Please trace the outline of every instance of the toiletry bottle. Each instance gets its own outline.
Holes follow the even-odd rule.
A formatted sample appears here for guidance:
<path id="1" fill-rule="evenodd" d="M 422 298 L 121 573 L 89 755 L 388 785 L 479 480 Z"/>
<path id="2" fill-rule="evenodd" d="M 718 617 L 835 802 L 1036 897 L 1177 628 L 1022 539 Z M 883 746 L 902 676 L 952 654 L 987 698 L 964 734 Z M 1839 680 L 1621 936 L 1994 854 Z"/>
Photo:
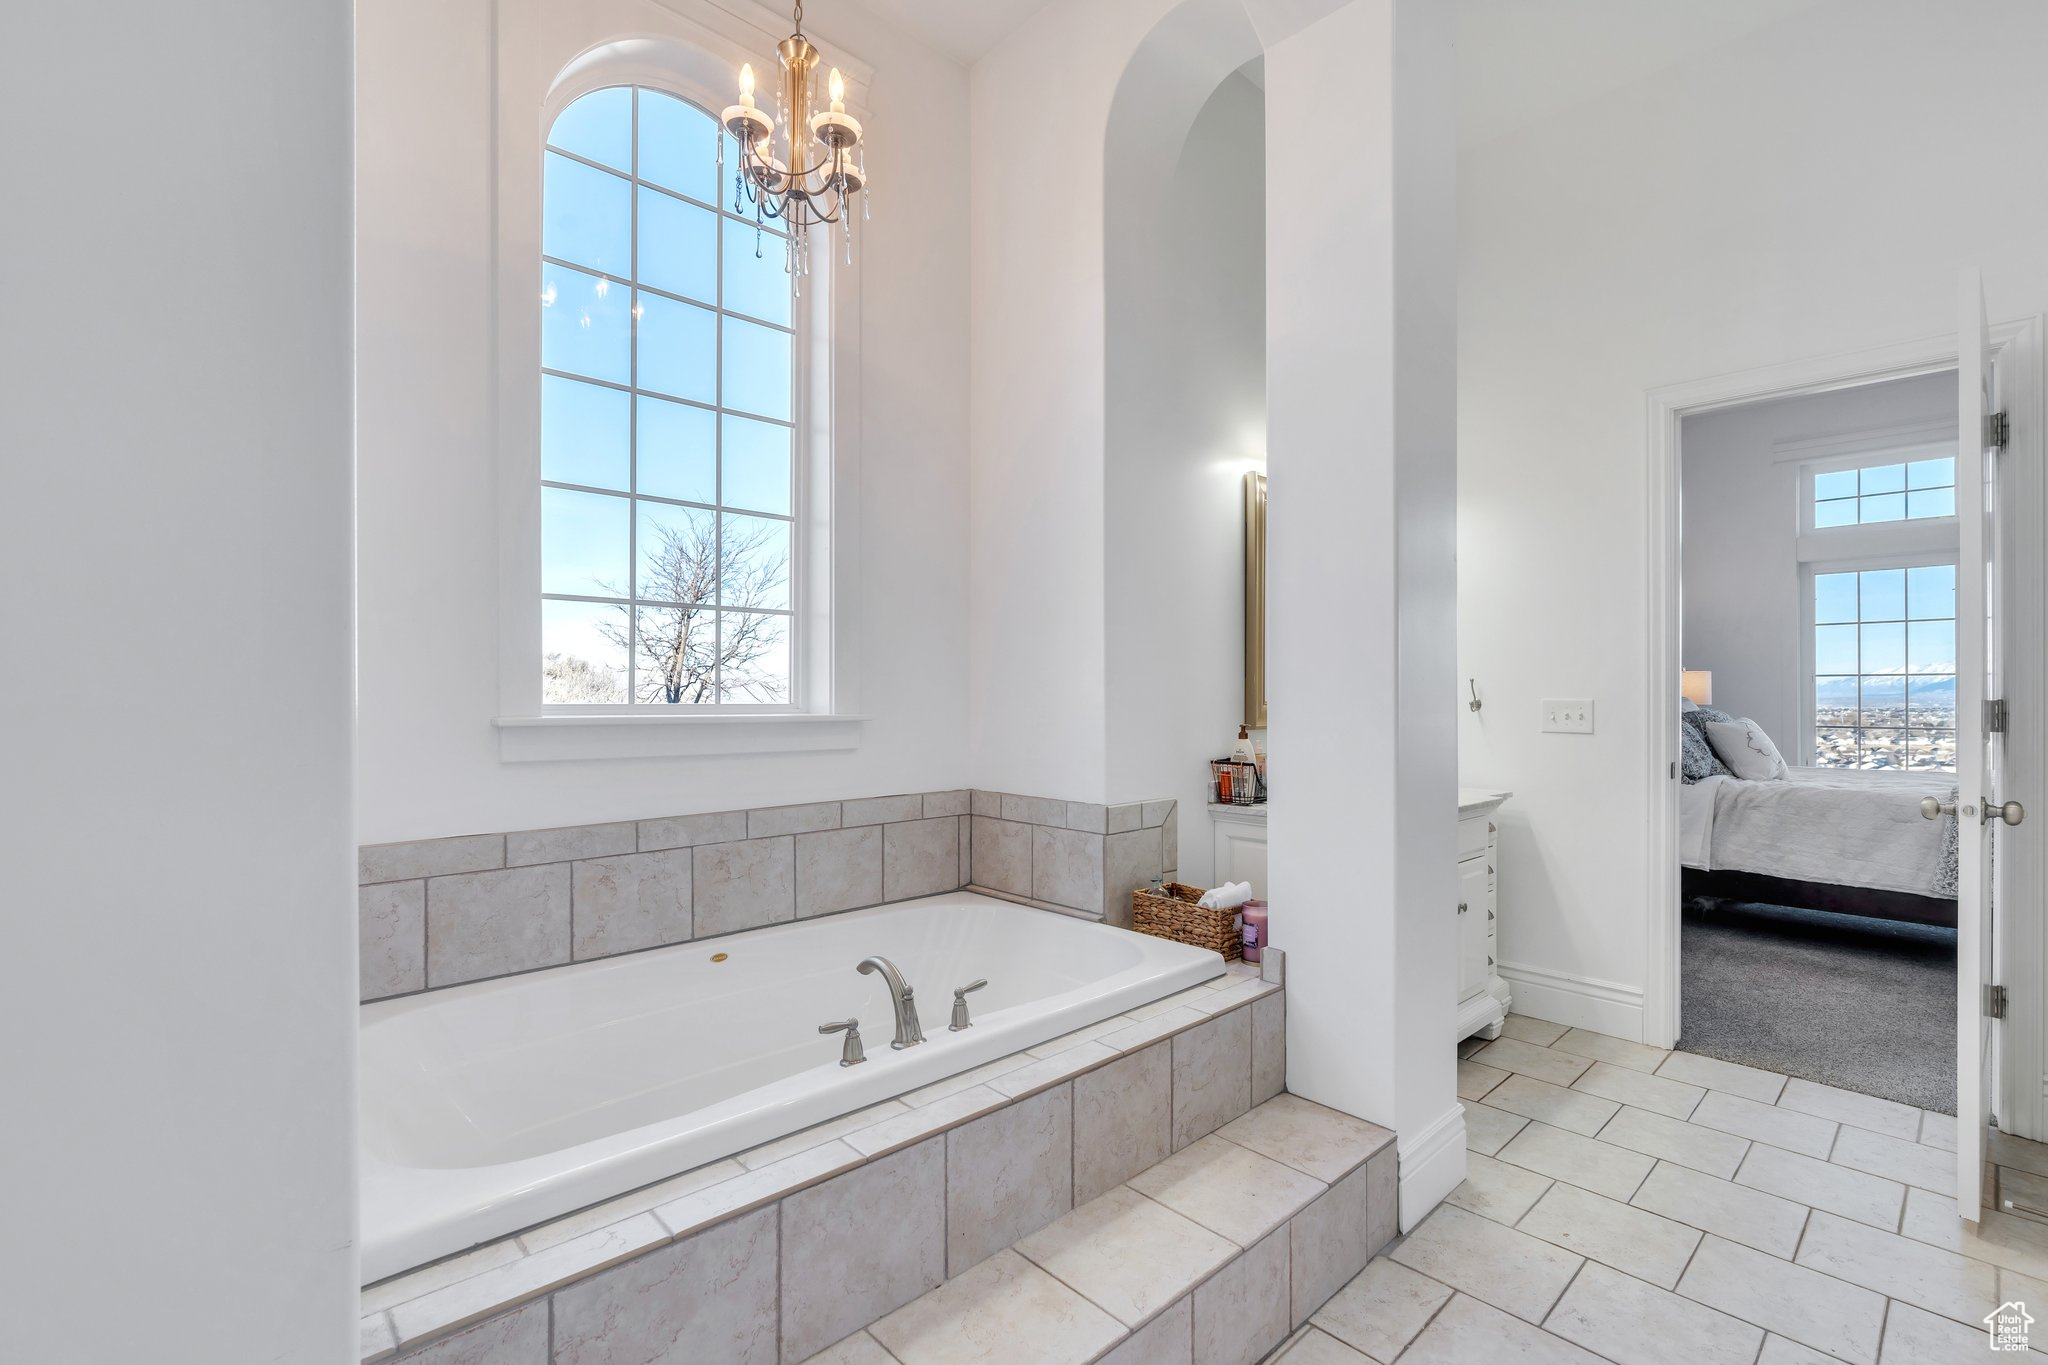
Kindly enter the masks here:
<path id="1" fill-rule="evenodd" d="M 1228 794 L 1221 797 L 1225 804 L 1249 805 L 1255 801 L 1258 778 L 1256 770 L 1256 754 L 1246 727 L 1241 724 L 1226 763 L 1221 771 L 1227 778 Z"/>
<path id="2" fill-rule="evenodd" d="M 1247 727 L 1241 724 L 1231 752 L 1231 762 L 1256 765 L 1257 757 L 1255 747 L 1249 737 Z"/>
<path id="3" fill-rule="evenodd" d="M 1256 963 L 1262 960 L 1261 956 L 1267 935 L 1268 909 L 1266 900 L 1256 898 L 1247 901 L 1242 908 L 1243 951 L 1243 961 Z"/>

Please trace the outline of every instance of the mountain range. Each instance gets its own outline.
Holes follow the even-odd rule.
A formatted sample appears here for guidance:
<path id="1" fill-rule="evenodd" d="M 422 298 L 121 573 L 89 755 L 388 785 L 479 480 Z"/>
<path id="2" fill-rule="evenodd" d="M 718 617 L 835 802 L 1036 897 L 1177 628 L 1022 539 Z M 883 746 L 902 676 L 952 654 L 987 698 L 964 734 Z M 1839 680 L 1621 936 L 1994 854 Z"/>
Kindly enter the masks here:
<path id="1" fill-rule="evenodd" d="M 1869 675 L 1863 681 L 1861 704 L 1867 706 L 1904 706 L 1907 700 L 1907 675 L 1902 672 L 1882 675 Z M 1955 702 L 1955 679 L 1951 673 L 1939 676 L 1913 676 L 1913 703 L 1952 709 Z M 1858 678 L 1832 679 L 1816 687 L 1816 704 L 1822 707 L 1850 707 L 1859 704 Z"/>

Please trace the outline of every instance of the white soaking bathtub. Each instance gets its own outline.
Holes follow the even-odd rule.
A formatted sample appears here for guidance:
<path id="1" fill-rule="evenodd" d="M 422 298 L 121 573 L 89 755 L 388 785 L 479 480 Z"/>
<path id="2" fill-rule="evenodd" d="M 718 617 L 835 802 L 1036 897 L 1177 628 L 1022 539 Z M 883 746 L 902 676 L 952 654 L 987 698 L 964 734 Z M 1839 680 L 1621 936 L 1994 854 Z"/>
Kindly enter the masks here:
<path id="1" fill-rule="evenodd" d="M 1216 953 L 969 893 L 954 893 L 363 1005 L 360 1047 L 361 1227 L 366 1284 L 876 1103 L 1200 983 L 1225 970 Z M 892 1051 L 893 1010 L 884 978 L 855 971 L 871 953 L 891 958 L 914 990 L 926 1044 Z M 820 1035 L 819 1023 L 858 1016 L 867 1062 L 840 1067 L 842 1034 Z M 948 1032 L 953 989 L 984 977 L 990 984 L 969 997 L 974 1026 Z"/>

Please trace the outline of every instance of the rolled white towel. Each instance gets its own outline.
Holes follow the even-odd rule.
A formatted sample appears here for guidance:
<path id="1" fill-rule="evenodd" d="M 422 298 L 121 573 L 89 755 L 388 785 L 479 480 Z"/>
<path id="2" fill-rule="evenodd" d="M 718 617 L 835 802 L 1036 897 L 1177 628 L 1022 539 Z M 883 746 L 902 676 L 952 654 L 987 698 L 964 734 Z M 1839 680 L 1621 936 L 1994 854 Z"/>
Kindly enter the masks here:
<path id="1" fill-rule="evenodd" d="M 1252 897 L 1252 888 L 1248 882 L 1224 884 L 1207 892 L 1198 903 L 1199 908 L 1224 909 L 1233 909 L 1242 905 Z"/>

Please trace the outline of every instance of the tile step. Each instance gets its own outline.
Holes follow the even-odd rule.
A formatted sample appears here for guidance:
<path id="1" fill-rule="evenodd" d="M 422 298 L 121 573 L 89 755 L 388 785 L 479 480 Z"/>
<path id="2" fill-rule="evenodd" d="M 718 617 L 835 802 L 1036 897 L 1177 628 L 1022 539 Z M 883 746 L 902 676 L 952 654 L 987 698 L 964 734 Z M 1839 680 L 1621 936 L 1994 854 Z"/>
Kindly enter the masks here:
<path id="1" fill-rule="evenodd" d="M 1279 1346 L 1396 1235 L 1398 1176 L 1392 1132 L 1283 1093 L 811 1358 L 812 1365 L 936 1365 L 981 1356 L 998 1342 L 1003 1356 L 1056 1365 L 1122 1360 L 1260 1359 Z"/>

